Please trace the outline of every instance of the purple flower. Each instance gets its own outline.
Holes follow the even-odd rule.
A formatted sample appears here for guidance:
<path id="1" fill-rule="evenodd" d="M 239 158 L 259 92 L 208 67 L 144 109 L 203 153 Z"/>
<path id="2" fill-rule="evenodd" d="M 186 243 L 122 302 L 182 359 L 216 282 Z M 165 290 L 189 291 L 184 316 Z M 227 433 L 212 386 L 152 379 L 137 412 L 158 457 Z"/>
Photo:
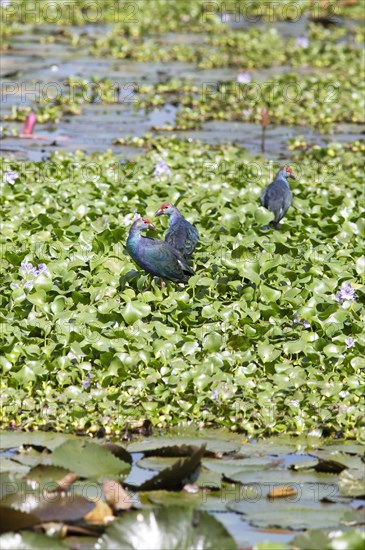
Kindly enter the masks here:
<path id="1" fill-rule="evenodd" d="M 88 388 L 90 386 L 91 382 L 90 380 L 92 375 L 91 376 L 91 371 L 89 371 L 86 376 L 84 380 L 82 382 L 82 387 L 84 388 Z"/>
<path id="2" fill-rule="evenodd" d="M 247 72 L 240 72 L 242 73 L 238 73 L 236 81 L 240 84 L 248 84 L 251 82 L 252 78 L 251 74 Z"/>
<path id="3" fill-rule="evenodd" d="M 13 283 L 10 284 L 10 286 L 12 289 L 16 289 L 19 288 L 20 285 L 18 284 L 13 282 Z"/>
<path id="4" fill-rule="evenodd" d="M 307 48 L 309 45 L 309 41 L 307 37 L 303 36 L 299 37 L 298 36 L 295 40 L 295 46 L 298 48 Z"/>
<path id="5" fill-rule="evenodd" d="M 25 277 L 27 274 L 36 275 L 37 271 L 37 269 L 29 262 L 25 259 L 21 262 L 21 268 L 20 266 L 19 270 Z"/>
<path id="6" fill-rule="evenodd" d="M 163 175 L 167 175 L 169 176 L 171 175 L 171 171 L 167 163 L 161 160 L 156 163 L 154 171 L 154 175 L 155 177 L 159 177 Z"/>
<path id="7" fill-rule="evenodd" d="M 216 389 L 214 389 L 212 393 L 211 399 L 214 400 L 218 400 L 219 396 L 218 390 Z"/>
<path id="8" fill-rule="evenodd" d="M 251 109 L 243 109 L 242 111 L 242 115 L 247 118 L 252 114 L 253 110 Z"/>
<path id="9" fill-rule="evenodd" d="M 37 269 L 36 271 L 36 275 L 43 273 L 47 274 L 48 273 L 48 269 L 46 265 L 47 264 L 42 263 L 40 264 L 39 264 Z"/>
<path id="10" fill-rule="evenodd" d="M 356 301 L 355 294 L 355 290 L 352 286 L 351 283 L 342 283 L 341 288 L 338 292 L 336 298 L 336 300 L 342 304 L 347 301 L 351 301 L 355 302 Z"/>
<path id="11" fill-rule="evenodd" d="M 300 319 L 297 313 L 296 316 L 294 318 L 294 323 L 296 324 L 301 323 L 303 327 L 304 328 L 306 329 L 311 327 L 310 323 L 304 319 Z"/>
<path id="12" fill-rule="evenodd" d="M 3 182 L 9 184 L 9 185 L 13 185 L 15 181 L 19 176 L 19 174 L 15 171 L 11 170 L 5 172 L 3 178 Z"/>
<path id="13" fill-rule="evenodd" d="M 347 349 L 351 348 L 352 347 L 355 345 L 355 341 L 352 337 L 348 337 L 345 341 Z"/>
<path id="14" fill-rule="evenodd" d="M 34 284 L 32 280 L 25 282 L 24 287 L 25 288 L 29 290 L 32 290 L 33 288 L 33 284 Z"/>

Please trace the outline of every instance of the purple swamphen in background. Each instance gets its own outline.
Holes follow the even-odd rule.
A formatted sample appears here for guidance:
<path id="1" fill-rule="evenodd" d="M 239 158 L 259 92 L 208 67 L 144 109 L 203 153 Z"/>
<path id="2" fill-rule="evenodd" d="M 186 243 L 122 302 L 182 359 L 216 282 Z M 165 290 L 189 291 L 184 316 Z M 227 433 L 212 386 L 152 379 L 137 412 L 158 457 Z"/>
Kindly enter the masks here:
<path id="1" fill-rule="evenodd" d="M 146 272 L 154 276 L 176 282 L 186 283 L 190 276 L 194 275 L 194 271 L 188 266 L 183 256 L 169 244 L 164 241 L 149 237 L 143 237 L 140 232 L 145 229 L 150 229 L 155 230 L 154 226 L 148 218 L 140 217 L 135 220 L 130 229 L 126 244 L 127 251 L 138 266 L 142 267 Z"/>
<path id="2" fill-rule="evenodd" d="M 292 194 L 289 187 L 288 178 L 296 179 L 291 168 L 288 166 L 283 166 L 277 173 L 273 181 L 261 192 L 261 205 L 266 208 L 275 215 L 274 220 L 269 224 L 278 229 L 280 226 L 279 222 L 285 215 L 292 203 Z"/>
<path id="3" fill-rule="evenodd" d="M 197 244 L 199 237 L 198 231 L 191 223 L 186 220 L 180 212 L 177 207 L 168 202 L 164 202 L 156 212 L 156 217 L 165 214 L 169 215 L 170 220 L 169 228 L 165 236 L 165 241 L 179 252 L 187 260 L 190 258 Z"/>

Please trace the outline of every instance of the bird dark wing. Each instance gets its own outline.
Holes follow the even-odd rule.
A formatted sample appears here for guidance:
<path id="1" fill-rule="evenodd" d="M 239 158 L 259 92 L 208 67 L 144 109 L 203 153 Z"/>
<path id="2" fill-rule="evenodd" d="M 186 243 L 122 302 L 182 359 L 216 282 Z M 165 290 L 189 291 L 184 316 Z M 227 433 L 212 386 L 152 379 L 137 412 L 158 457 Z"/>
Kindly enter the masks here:
<path id="1" fill-rule="evenodd" d="M 165 241 L 170 245 L 177 250 L 186 258 L 190 257 L 194 250 L 198 242 L 199 234 L 196 228 L 185 219 L 179 219 L 175 224 L 171 225 L 166 233 L 165 237 Z"/>
<path id="2" fill-rule="evenodd" d="M 166 242 L 151 238 L 143 238 L 138 249 L 139 265 L 153 275 L 177 282 L 186 282 L 190 276 L 195 273 L 186 263 L 185 259 L 173 248 Z"/>
<path id="3" fill-rule="evenodd" d="M 286 212 L 291 205 L 292 195 L 290 191 L 286 186 L 281 184 L 277 182 L 273 182 L 264 189 L 261 195 L 261 204 L 265 207 L 270 211 L 274 213 L 275 217 L 275 223 L 279 222 L 284 216 Z"/>

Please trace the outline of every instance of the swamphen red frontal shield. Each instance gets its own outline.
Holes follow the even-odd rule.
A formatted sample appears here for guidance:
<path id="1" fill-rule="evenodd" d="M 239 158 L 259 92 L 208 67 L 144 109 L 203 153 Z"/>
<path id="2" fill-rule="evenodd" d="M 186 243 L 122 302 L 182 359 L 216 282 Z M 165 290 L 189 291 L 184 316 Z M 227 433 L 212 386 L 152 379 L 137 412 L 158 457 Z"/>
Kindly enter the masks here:
<path id="1" fill-rule="evenodd" d="M 285 166 L 278 171 L 273 181 L 261 192 L 261 204 L 275 215 L 274 220 L 269 224 L 277 228 L 281 227 L 280 226 L 279 222 L 285 215 L 292 203 L 292 194 L 289 187 L 288 178 L 296 179 L 291 168 L 289 166 Z"/>
<path id="2" fill-rule="evenodd" d="M 137 265 L 144 269 L 148 273 L 154 276 L 169 280 L 174 282 L 185 283 L 188 281 L 190 276 L 194 275 L 194 271 L 188 266 L 183 256 L 174 248 L 171 245 L 164 241 L 149 237 L 145 237 L 141 235 L 141 231 L 145 229 L 156 229 L 149 219 L 140 216 L 132 225 L 127 239 L 126 246 L 128 252 Z"/>
<path id="3" fill-rule="evenodd" d="M 190 258 L 197 244 L 199 237 L 199 232 L 192 224 L 185 219 L 176 206 L 173 205 L 169 202 L 164 202 L 156 212 L 156 217 L 165 214 L 169 215 L 170 221 L 169 228 L 165 236 L 165 241 L 178 251 L 187 260 Z"/>

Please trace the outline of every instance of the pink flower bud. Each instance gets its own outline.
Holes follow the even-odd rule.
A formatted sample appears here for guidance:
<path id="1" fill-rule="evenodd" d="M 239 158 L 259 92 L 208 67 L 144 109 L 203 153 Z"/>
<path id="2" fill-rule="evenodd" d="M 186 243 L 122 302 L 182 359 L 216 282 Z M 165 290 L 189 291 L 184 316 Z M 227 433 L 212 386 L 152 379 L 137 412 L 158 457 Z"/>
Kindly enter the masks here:
<path id="1" fill-rule="evenodd" d="M 36 115 L 32 112 L 27 116 L 27 118 L 20 133 L 23 135 L 32 135 L 34 127 L 37 121 L 37 119 Z"/>

